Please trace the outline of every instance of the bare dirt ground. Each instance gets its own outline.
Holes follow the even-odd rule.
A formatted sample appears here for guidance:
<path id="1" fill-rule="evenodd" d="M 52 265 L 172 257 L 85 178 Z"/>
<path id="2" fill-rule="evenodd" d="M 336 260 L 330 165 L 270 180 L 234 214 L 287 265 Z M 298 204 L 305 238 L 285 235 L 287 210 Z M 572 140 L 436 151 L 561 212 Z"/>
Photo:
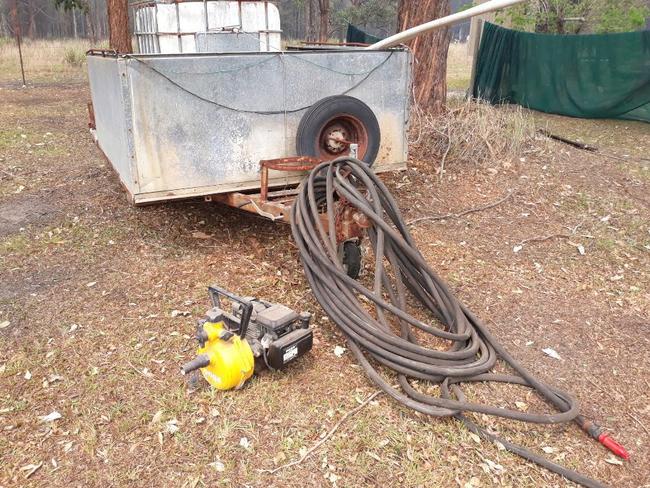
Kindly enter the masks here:
<path id="1" fill-rule="evenodd" d="M 455 421 L 428 418 L 409 411 L 382 395 L 349 420 L 305 462 L 272 474 L 264 471 L 296 459 L 347 413 L 376 390 L 347 352 L 339 358 L 332 351 L 345 340 L 312 299 L 287 228 L 231 209 L 198 201 L 135 208 L 129 205 L 113 171 L 92 142 L 86 127 L 87 85 L 81 80 L 37 85 L 24 90 L 7 82 L 0 88 L 0 486 L 461 486 L 566 486 L 570 483 L 472 436 Z M 650 126 L 640 123 L 582 121 L 536 114 L 537 124 L 596 143 L 610 158 L 544 140 L 509 163 L 492 166 L 448 164 L 443 179 L 435 172 L 439 163 L 413 158 L 407 171 L 384 177 L 409 219 L 452 213 L 497 201 L 510 190 L 516 194 L 496 207 L 457 218 L 418 222 L 412 229 L 425 257 L 478 316 L 482 317 L 511 352 L 540 377 L 577 395 L 584 413 L 609 429 L 631 451 L 632 459 L 621 464 L 572 424 L 553 428 L 478 418 L 502 435 L 615 487 L 650 486 L 650 276 L 650 160 Z M 315 349 L 287 372 L 260 374 L 238 392 L 218 393 L 204 387 L 190 394 L 177 366 L 194 355 L 193 324 L 208 307 L 206 288 L 211 283 L 315 313 Z M 527 409 L 541 408 L 534 397 L 517 388 L 475 386 L 466 390 L 475 399 Z M 62 418 L 49 423 L 39 419 L 55 410 Z M 557 350 L 560 361 L 542 354 L 542 348 Z M 172 310 L 190 311 L 190 317 L 171 317 Z"/>

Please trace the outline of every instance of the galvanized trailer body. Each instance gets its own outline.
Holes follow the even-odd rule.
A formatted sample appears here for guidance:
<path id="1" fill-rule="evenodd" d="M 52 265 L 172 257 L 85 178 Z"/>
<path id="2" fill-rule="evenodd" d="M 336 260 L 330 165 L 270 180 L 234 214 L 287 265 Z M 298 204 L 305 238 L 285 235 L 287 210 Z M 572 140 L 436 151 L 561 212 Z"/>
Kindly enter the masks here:
<path id="1" fill-rule="evenodd" d="M 370 51 L 342 49 L 334 50 L 243 53 L 219 53 L 110 56 L 91 54 L 87 57 L 94 118 L 94 137 L 136 204 L 256 189 L 260 188 L 260 160 L 296 156 L 296 130 L 302 116 L 311 105 L 328 96 L 345 94 L 359 99 L 369 106 L 377 117 L 381 132 L 381 147 L 373 168 L 379 172 L 404 168 L 407 157 L 406 131 L 409 118 L 410 78 L 411 54 L 406 50 Z M 269 186 L 275 187 L 299 183 L 302 174 L 270 171 Z"/>

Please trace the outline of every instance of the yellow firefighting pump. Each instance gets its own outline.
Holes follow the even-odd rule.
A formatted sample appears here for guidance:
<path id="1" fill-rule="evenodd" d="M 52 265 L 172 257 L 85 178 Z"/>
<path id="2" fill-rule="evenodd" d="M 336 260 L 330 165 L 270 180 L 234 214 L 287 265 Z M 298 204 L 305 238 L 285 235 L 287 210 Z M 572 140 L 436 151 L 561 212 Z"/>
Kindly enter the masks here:
<path id="1" fill-rule="evenodd" d="M 181 373 L 185 375 L 199 369 L 206 380 L 214 387 L 221 390 L 238 389 L 257 371 L 265 367 L 274 370 L 282 369 L 288 364 L 306 353 L 312 348 L 313 336 L 310 326 L 311 314 L 304 312 L 299 314 L 285 306 L 250 297 L 240 297 L 213 284 L 208 290 L 213 306 L 207 313 L 204 319 L 198 321 L 197 338 L 199 345 L 196 358 L 181 367 Z M 221 308 L 221 296 L 232 301 L 232 311 L 228 312 Z"/>

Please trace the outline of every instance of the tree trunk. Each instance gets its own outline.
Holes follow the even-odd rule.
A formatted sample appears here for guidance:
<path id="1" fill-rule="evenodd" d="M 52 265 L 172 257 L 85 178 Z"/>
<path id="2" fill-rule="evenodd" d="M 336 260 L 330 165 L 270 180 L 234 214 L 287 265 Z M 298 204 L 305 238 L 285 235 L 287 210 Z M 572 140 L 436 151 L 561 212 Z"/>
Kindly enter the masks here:
<path id="1" fill-rule="evenodd" d="M 4 37 L 8 37 L 10 36 L 10 32 L 8 28 L 7 27 L 7 23 L 4 12 L 0 12 L 0 36 Z"/>
<path id="2" fill-rule="evenodd" d="M 78 37 L 77 23 L 76 14 L 76 10 L 74 7 L 71 12 L 72 12 L 73 28 L 73 35 L 76 40 Z"/>
<path id="3" fill-rule="evenodd" d="M 128 7 L 128 0 L 107 0 L 107 5 L 109 29 L 109 47 L 121 53 L 132 53 L 131 37 L 129 30 Z"/>
<path id="4" fill-rule="evenodd" d="M 317 36 L 316 17 L 316 13 L 317 9 L 314 3 L 319 0 L 307 0 L 306 9 L 307 7 L 306 24 L 306 40 L 312 42 L 316 40 Z"/>
<path id="5" fill-rule="evenodd" d="M 329 37 L 329 20 L 330 0 L 319 0 L 320 21 L 319 28 L 319 42 L 327 42 Z"/>
<path id="6" fill-rule="evenodd" d="M 415 60 L 413 68 L 414 97 L 419 106 L 434 113 L 442 111 L 445 105 L 447 88 L 446 84 L 447 56 L 450 39 L 448 28 L 444 28 L 415 38 L 408 43 L 411 49 Z M 450 9 L 448 0 L 400 0 L 398 14 L 398 32 L 409 28 L 449 14 Z"/>
<path id="7" fill-rule="evenodd" d="M 27 37 L 33 40 L 36 36 L 36 24 L 35 20 L 36 16 L 36 11 L 34 7 L 34 0 L 30 0 L 27 2 L 28 16 L 28 22 Z"/>
<path id="8" fill-rule="evenodd" d="M 86 24 L 86 32 L 89 39 L 93 46 L 97 41 L 95 31 L 92 20 L 92 14 L 88 11 L 84 13 L 84 20 Z"/>

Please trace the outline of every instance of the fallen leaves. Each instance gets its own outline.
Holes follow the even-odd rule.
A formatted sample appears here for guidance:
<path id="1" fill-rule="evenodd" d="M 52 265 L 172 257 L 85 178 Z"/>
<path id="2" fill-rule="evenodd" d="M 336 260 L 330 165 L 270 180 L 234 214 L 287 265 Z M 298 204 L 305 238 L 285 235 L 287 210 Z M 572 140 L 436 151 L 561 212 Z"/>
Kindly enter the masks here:
<path id="1" fill-rule="evenodd" d="M 208 466 L 213 468 L 214 469 L 218 472 L 222 472 L 225 471 L 225 467 L 224 463 L 219 460 L 217 460 L 213 462 L 208 464 Z"/>
<path id="2" fill-rule="evenodd" d="M 240 440 L 239 445 L 243 448 L 248 451 L 251 451 L 252 449 L 251 444 L 247 437 L 241 437 Z"/>
<path id="3" fill-rule="evenodd" d="M 560 356 L 554 349 L 550 348 L 545 348 L 541 350 L 543 353 L 552 358 L 557 360 L 561 360 L 561 358 Z"/>
<path id="4" fill-rule="evenodd" d="M 273 458 L 273 462 L 276 467 L 285 461 L 286 461 L 286 455 L 283 453 L 285 452 L 281 452 Z"/>
<path id="5" fill-rule="evenodd" d="M 172 310 L 170 315 L 171 315 L 172 318 L 175 318 L 180 316 L 185 317 L 187 317 L 191 315 L 191 312 L 187 311 L 176 310 Z"/>
<path id="6" fill-rule="evenodd" d="M 20 470 L 23 471 L 26 479 L 30 478 L 37 471 L 42 467 L 43 463 L 41 462 L 37 464 L 29 464 L 21 467 Z"/>
<path id="7" fill-rule="evenodd" d="M 524 402 L 520 401 L 515 401 L 515 405 L 517 409 L 523 412 L 524 412 L 528 410 L 528 404 Z"/>
<path id="8" fill-rule="evenodd" d="M 43 422 L 53 422 L 57 420 L 62 418 L 62 414 L 56 411 L 52 411 L 50 414 L 43 416 L 39 416 L 39 419 Z"/>
<path id="9" fill-rule="evenodd" d="M 378 462 L 382 462 L 382 459 L 375 453 L 370 451 L 366 451 L 365 454 Z"/>
<path id="10" fill-rule="evenodd" d="M 179 431 L 178 422 L 179 421 L 175 418 L 168 420 L 165 425 L 165 429 L 169 434 L 173 435 Z"/>
<path id="11" fill-rule="evenodd" d="M 163 412 L 164 414 L 163 410 L 158 410 L 153 416 L 151 422 L 151 424 L 156 424 L 158 423 L 162 420 Z"/>
<path id="12" fill-rule="evenodd" d="M 493 473 L 498 475 L 504 472 L 505 470 L 503 466 L 489 459 L 483 458 L 484 462 L 479 464 L 479 465 L 487 475 L 488 474 Z"/>
<path id="13" fill-rule="evenodd" d="M 481 486 L 481 482 L 479 478 L 477 477 L 471 477 L 470 480 L 463 485 L 463 488 L 478 488 Z"/>
<path id="14" fill-rule="evenodd" d="M 613 456 L 608 457 L 610 458 L 605 459 L 605 462 L 609 463 L 609 464 L 621 466 L 623 465 L 623 462 L 619 459 Z"/>

